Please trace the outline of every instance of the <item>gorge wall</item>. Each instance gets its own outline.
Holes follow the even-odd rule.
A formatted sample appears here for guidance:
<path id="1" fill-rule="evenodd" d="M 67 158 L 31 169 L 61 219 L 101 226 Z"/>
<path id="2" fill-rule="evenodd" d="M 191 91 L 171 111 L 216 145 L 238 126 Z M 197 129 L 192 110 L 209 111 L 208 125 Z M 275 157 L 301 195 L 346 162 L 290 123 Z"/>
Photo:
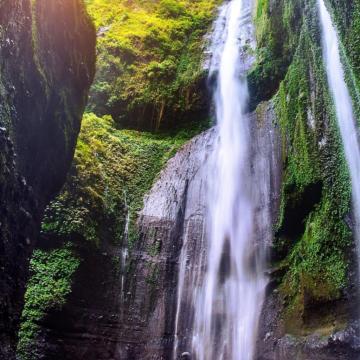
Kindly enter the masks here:
<path id="1" fill-rule="evenodd" d="M 140 39 L 151 48 L 159 46 L 161 54 L 154 54 L 157 64 L 146 63 L 135 45 L 113 49 L 108 60 L 106 51 L 117 27 L 95 14 L 101 40 L 99 72 L 93 88 L 90 109 L 96 113 L 86 115 L 72 168 L 62 193 L 46 210 L 40 242 L 32 262 L 18 352 L 23 359 L 171 359 L 174 347 L 179 265 L 181 246 L 188 246 L 187 273 L 201 275 L 200 259 L 207 252 L 204 237 L 204 182 L 202 168 L 211 150 L 214 130 L 207 130 L 196 137 L 208 124 L 209 96 L 203 86 L 207 71 L 189 71 L 200 67 L 201 57 L 178 63 L 172 58 L 174 49 L 166 48 L 168 38 L 155 34 L 156 41 L 147 43 L 147 35 Z M 254 172 L 259 165 L 259 153 L 268 160 L 268 180 L 271 196 L 258 211 L 271 207 L 273 223 L 272 242 L 266 236 L 261 239 L 269 244 L 269 286 L 261 319 L 256 358 L 260 360 L 299 358 L 304 359 L 356 359 L 359 355 L 358 324 L 356 318 L 357 287 L 352 233 L 351 194 L 350 181 L 322 59 L 318 10 L 314 0 L 258 0 L 254 14 L 257 41 L 256 60 L 248 75 L 252 109 Z M 356 0 L 343 3 L 329 0 L 342 42 L 347 81 L 353 97 L 357 97 L 360 78 L 358 50 L 360 3 Z M 186 275 L 181 319 L 177 334 L 180 353 L 189 351 L 189 336 L 193 313 L 187 294 L 193 290 L 185 286 L 191 275 Z M 117 79 L 124 70 L 126 77 L 132 75 L 142 86 L 117 96 L 119 82 L 111 79 L 113 69 Z M 209 28 L 205 21 L 195 41 L 187 43 L 194 52 L 205 50 L 198 42 Z M 166 18 L 185 13 L 168 0 Z M 162 130 L 156 134 L 118 129 L 123 127 Z M 147 98 L 148 90 L 160 83 L 156 98 Z M 144 80 L 135 74 L 145 67 L 152 74 Z M 187 95 L 196 102 L 177 103 L 178 95 Z M 214 18 L 216 2 L 211 2 L 208 18 Z M 124 22 L 136 15 L 138 10 L 128 9 L 130 16 Z M 124 99 L 133 105 L 124 108 Z M 183 121 L 188 115 L 196 121 Z M 184 46 L 182 56 L 190 49 Z M 170 88 L 173 81 L 180 86 Z"/>
<path id="2" fill-rule="evenodd" d="M 2 0 L 0 4 L 0 199 L 0 265 L 1 269 L 0 292 L 0 359 L 14 359 L 20 317 L 28 271 L 29 258 L 38 238 L 41 219 L 45 206 L 62 186 L 72 159 L 77 136 L 80 128 L 80 121 L 86 102 L 88 89 L 92 81 L 94 70 L 95 50 L 95 41 L 94 30 L 82 2 L 70 0 L 44 1 Z"/>

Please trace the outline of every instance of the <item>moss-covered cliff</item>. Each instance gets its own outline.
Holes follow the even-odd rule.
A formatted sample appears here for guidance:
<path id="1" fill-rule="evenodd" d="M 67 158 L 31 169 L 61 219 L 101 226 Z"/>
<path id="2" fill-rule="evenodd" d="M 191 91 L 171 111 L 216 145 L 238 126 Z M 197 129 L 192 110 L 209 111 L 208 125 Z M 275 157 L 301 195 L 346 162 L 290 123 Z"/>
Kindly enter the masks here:
<path id="1" fill-rule="evenodd" d="M 278 282 L 279 295 L 283 304 L 278 321 L 282 323 L 282 329 L 276 336 L 291 334 L 300 337 L 316 333 L 325 336 L 345 328 L 354 314 L 353 302 L 356 296 L 353 286 L 355 269 L 354 265 L 351 212 L 351 188 L 349 174 L 338 129 L 334 106 L 329 92 L 324 64 L 322 60 L 321 39 L 318 18 L 318 9 L 315 1 L 258 2 L 257 28 L 258 35 L 266 46 L 258 49 L 260 60 L 263 52 L 275 54 L 271 61 L 277 63 L 283 61 L 283 56 L 272 52 L 273 35 L 279 28 L 279 24 L 273 24 L 274 9 L 283 6 L 284 10 L 278 20 L 283 28 L 293 29 L 283 35 L 279 34 L 276 38 L 291 55 L 276 93 L 273 98 L 278 123 L 282 132 L 283 180 L 280 214 L 276 228 L 273 250 L 274 279 Z M 357 40 L 343 36 L 343 61 L 348 64 L 348 83 L 353 87 L 354 105 L 356 100 L 357 85 L 350 76 L 356 74 L 354 51 Z M 356 22 L 356 12 L 352 11 L 357 2 L 347 2 L 347 8 L 342 13 L 335 9 L 337 24 L 347 34 Z M 322 356 L 336 356 L 323 350 Z M 260 77 L 266 87 L 267 77 Z M 336 9 L 342 8 L 334 3 L 329 2 Z M 300 11 L 289 11 L 292 7 Z M 299 353 L 305 354 L 300 348 Z"/>
<path id="2" fill-rule="evenodd" d="M 304 12 L 306 11 L 305 2 L 298 0 L 277 1 L 267 0 L 257 0 L 254 13 L 254 21 L 256 29 L 256 38 L 257 44 L 256 57 L 256 61 L 248 76 L 251 108 L 255 108 L 260 101 L 268 100 L 275 94 L 279 87 L 279 84 L 284 77 L 291 62 L 299 40 L 299 35 L 304 19 Z"/>
<path id="3" fill-rule="evenodd" d="M 94 30 L 81 1 L 73 0 L 58 0 L 51 2 L 41 0 L 31 1 L 2 0 L 0 4 L 0 186 L 0 264 L 2 275 L 0 281 L 0 359 L 13 359 L 27 273 L 28 259 L 37 239 L 44 207 L 60 188 L 65 180 L 67 170 L 71 162 L 89 87 L 93 78 L 95 54 L 95 41 Z"/>
<path id="4" fill-rule="evenodd" d="M 40 247 L 32 261 L 31 271 L 32 275 L 26 294 L 26 303 L 23 315 L 18 352 L 22 359 L 37 359 L 39 352 L 43 356 L 50 356 L 48 342 L 54 341 L 52 331 L 57 331 L 57 325 L 49 319 L 49 314 L 63 310 L 63 325 L 71 331 L 75 331 L 72 315 L 79 303 L 85 304 L 83 318 L 84 326 L 98 337 L 97 328 L 102 329 L 102 319 L 95 324 L 91 314 L 91 307 L 95 306 L 101 314 L 107 313 L 110 307 L 116 316 L 115 304 L 120 300 L 119 277 L 124 274 L 122 253 L 126 248 L 133 249 L 139 239 L 139 235 L 136 223 L 143 201 L 144 194 L 150 189 L 157 175 L 170 157 L 175 154 L 179 147 L 201 129 L 189 129 L 172 134 L 154 134 L 129 130 L 117 130 L 114 122 L 108 115 L 100 119 L 93 114 L 85 114 L 72 168 L 65 186 L 60 195 L 47 207 L 43 221 Z M 71 271 L 67 276 L 59 275 L 60 270 L 56 270 L 61 279 L 52 277 L 53 263 L 47 258 L 63 252 L 66 256 L 59 258 L 58 267 Z M 88 288 L 85 292 L 82 290 L 87 276 L 90 264 L 95 265 L 92 276 L 93 281 L 87 284 Z M 58 359 L 71 358 L 75 350 L 65 352 L 64 348 L 59 348 L 56 355 Z M 45 278 L 38 271 L 49 272 L 49 277 Z M 95 356 L 98 352 L 89 349 L 89 356 Z M 103 289 L 103 281 L 110 285 L 107 291 Z M 57 289 L 59 280 L 66 290 Z M 104 346 L 100 340 L 99 353 L 104 350 Z M 69 243 L 73 244 L 72 248 L 73 255 L 69 254 Z M 88 347 L 86 340 L 77 347 Z M 48 340 L 44 343 L 39 340 L 44 338 Z M 76 278 L 73 288 L 71 282 Z M 102 275 L 95 274 L 101 270 Z"/>
<path id="5" fill-rule="evenodd" d="M 110 114 L 123 127 L 152 130 L 161 127 L 172 128 L 207 114 L 209 102 L 206 95 L 205 78 L 206 74 L 202 66 L 204 55 L 204 37 L 214 17 L 216 6 L 221 1 L 217 0 L 180 1 L 172 0 L 138 1 L 134 2 L 113 0 L 87 0 L 89 12 L 93 18 L 98 30 L 98 67 L 94 85 L 91 90 L 89 108 L 99 116 Z"/>
<path id="6" fill-rule="evenodd" d="M 36 359 L 39 354 L 50 359 L 96 358 L 100 353 L 106 359 L 121 358 L 123 349 L 138 336 L 139 344 L 143 339 L 143 329 L 155 310 L 155 296 L 159 278 L 167 287 L 167 301 L 172 301 L 176 287 L 174 274 L 182 234 L 170 234 L 173 228 L 165 220 L 144 233 L 135 225 L 144 197 L 166 162 L 184 142 L 205 127 L 210 104 L 203 82 L 206 74 L 201 67 L 206 33 L 213 17 L 216 2 L 161 1 L 143 2 L 88 0 L 88 7 L 98 28 L 98 72 L 91 92 L 90 113 L 86 115 L 72 168 L 61 194 L 47 209 L 42 228 L 41 247 L 34 257 L 18 351 L 23 359 Z M 345 341 L 331 345 L 326 339 L 335 332 L 344 330 L 355 316 L 353 303 L 355 295 L 350 180 L 322 58 L 318 12 L 315 0 L 257 0 L 254 14 L 257 43 L 256 60 L 248 75 L 251 99 L 251 110 L 255 110 L 261 127 L 262 116 L 271 116 L 274 128 L 281 134 L 282 176 L 279 216 L 274 226 L 274 239 L 271 251 L 270 285 L 260 337 L 258 359 L 286 359 L 296 356 L 314 359 L 352 358 L 355 350 Z M 335 0 L 328 0 L 341 36 L 347 80 L 358 114 L 359 70 L 360 3 L 356 0 L 341 3 Z M 43 269 L 53 270 L 57 264 L 65 285 L 58 294 L 58 279 L 50 276 L 50 286 L 41 293 Z M 149 344 L 154 347 L 172 348 L 173 316 L 168 315 L 163 344 Z M 142 304 L 138 290 L 148 307 L 146 313 L 137 313 Z M 179 201 L 179 222 L 183 221 L 183 208 Z M 173 304 L 164 303 L 162 310 L 164 314 Z M 130 261 L 126 261 L 128 248 L 130 248 Z M 121 128 L 140 128 L 141 132 Z M 162 130 L 154 134 L 143 130 Z M 124 280 L 129 293 L 124 294 Z M 305 341 L 315 338 L 308 347 Z M 160 268 L 169 273 L 159 275 Z M 148 241 L 154 243 L 144 250 Z M 64 267 L 72 270 L 62 274 Z"/>

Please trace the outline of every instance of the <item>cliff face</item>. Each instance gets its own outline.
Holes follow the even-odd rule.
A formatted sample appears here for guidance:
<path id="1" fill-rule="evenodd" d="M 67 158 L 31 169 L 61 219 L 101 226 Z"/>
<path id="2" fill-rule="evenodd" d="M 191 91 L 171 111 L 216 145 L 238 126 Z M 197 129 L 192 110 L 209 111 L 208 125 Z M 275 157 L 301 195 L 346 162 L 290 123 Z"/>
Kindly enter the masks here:
<path id="1" fill-rule="evenodd" d="M 352 238 L 351 204 L 350 200 L 351 190 L 349 175 L 326 77 L 326 71 L 322 58 L 321 40 L 318 9 L 315 1 L 286 2 L 286 6 L 294 8 L 299 5 L 303 12 L 298 19 L 288 18 L 287 11 L 279 11 L 280 2 L 273 1 L 270 7 L 263 6 L 262 16 L 257 17 L 258 29 L 268 29 L 265 33 L 258 32 L 258 36 L 268 44 L 278 29 L 270 22 L 270 14 L 277 7 L 277 16 L 290 28 L 297 24 L 299 28 L 296 41 L 283 34 L 285 48 L 291 49 L 291 59 L 274 98 L 276 115 L 281 128 L 283 177 L 279 217 L 275 224 L 272 266 L 272 284 L 263 313 L 262 332 L 258 345 L 258 359 L 286 359 L 293 357 L 312 359 L 348 359 L 358 357 L 358 345 L 356 318 L 354 305 L 357 301 L 354 259 L 354 245 Z M 348 11 L 344 8 L 344 12 L 333 11 L 340 30 L 345 22 L 348 29 L 352 27 Z M 353 69 L 356 77 L 356 66 L 351 65 L 352 58 L 350 42 L 344 42 L 343 61 Z M 278 62 L 281 52 L 272 54 L 274 63 Z M 349 9 L 354 7 L 356 2 L 348 2 Z M 351 89 L 353 82 L 348 73 L 348 81 Z"/>
<path id="2" fill-rule="evenodd" d="M 185 229 L 194 223 L 190 218 L 203 208 L 203 201 L 197 196 L 192 199 L 187 198 L 188 186 L 198 189 L 203 179 L 199 178 L 199 165 L 204 159 L 207 147 L 211 144 L 213 131 L 209 131 L 193 140 L 182 148 L 166 167 L 148 198 L 146 207 L 142 212 L 139 220 L 137 237 L 132 245 L 126 242 L 129 240 L 126 233 L 121 244 L 111 244 L 103 238 L 100 248 L 84 243 L 84 239 L 72 239 L 75 244 L 75 252 L 81 261 L 72 278 L 71 292 L 66 298 L 66 303 L 60 308 L 49 307 L 40 320 L 41 326 L 36 335 L 29 344 L 27 353 L 21 353 L 22 358 L 36 359 L 40 356 L 45 359 L 91 359 L 95 360 L 168 358 L 172 350 L 172 338 L 176 305 L 177 264 Z M 44 255 L 48 256 L 52 250 L 43 246 Z M 63 237 L 56 236 L 60 242 L 57 246 L 62 246 Z M 200 230 L 195 226 L 194 232 Z M 132 247 L 129 254 L 128 246 Z M 191 238 L 196 233 L 191 232 Z"/>
<path id="3" fill-rule="evenodd" d="M 179 325 L 179 351 L 188 351 L 190 347 L 189 331 L 193 312 L 192 294 L 195 274 L 202 278 L 204 268 L 200 266 L 200 259 L 206 251 L 205 228 L 206 179 L 204 170 L 217 130 L 211 129 L 196 137 L 179 150 L 175 156 L 169 161 L 145 199 L 145 204 L 140 213 L 135 237 L 131 240 L 126 231 L 119 244 L 111 244 L 103 234 L 100 248 L 85 242 L 83 238 L 70 234 L 76 255 L 82 261 L 73 274 L 71 289 L 61 307 L 48 306 L 39 322 L 40 326 L 35 337 L 28 343 L 26 359 L 111 359 L 169 359 L 173 353 L 181 249 L 186 246 L 187 271 L 183 294 L 181 298 L 182 308 Z M 259 218 L 273 207 L 273 218 L 276 219 L 276 207 L 271 206 L 278 203 L 281 178 L 279 129 L 275 119 L 273 105 L 264 103 L 257 114 L 253 114 L 253 162 L 258 181 L 264 175 L 272 192 L 271 198 L 263 199 L 258 211 Z M 50 243 L 56 248 L 64 248 L 63 242 L 70 237 L 53 235 L 40 245 L 45 256 L 50 258 L 54 250 L 48 247 Z M 271 239 L 259 237 L 259 241 L 270 243 Z M 42 262 L 48 270 L 52 269 L 49 262 Z M 42 273 L 35 269 L 35 278 Z M 269 229 L 260 230 L 269 233 Z"/>
<path id="4" fill-rule="evenodd" d="M 80 1 L 62 0 L 49 2 L 41 0 L 33 1 L 2 0 L 0 4 L 0 186 L 0 216 L 1 220 L 0 233 L 0 263 L 2 275 L 0 282 L 0 358 L 7 359 L 13 358 L 27 274 L 28 260 L 36 241 L 40 227 L 41 216 L 45 206 L 63 184 L 69 166 L 71 162 L 89 87 L 93 77 L 95 38 L 93 28 Z"/>
<path id="5" fill-rule="evenodd" d="M 47 210 L 40 249 L 34 258 L 22 333 L 26 344 L 23 359 L 170 359 L 174 348 L 178 288 L 182 287 L 181 310 L 177 326 L 178 353 L 189 351 L 193 312 L 191 300 L 194 282 L 202 278 L 204 269 L 199 264 L 206 249 L 204 238 L 205 178 L 202 170 L 214 140 L 214 129 L 201 134 L 179 150 L 173 159 L 165 163 L 193 133 L 185 126 L 185 136 L 169 136 L 120 131 L 109 117 L 98 118 L 90 114 L 91 125 L 84 128 L 72 171 L 61 194 Z M 258 1 L 254 17 L 257 40 L 256 61 L 248 76 L 252 101 L 253 170 L 255 174 L 265 173 L 270 192 L 257 211 L 271 213 L 272 226 L 259 232 L 270 247 L 269 284 L 261 320 L 256 359 L 263 360 L 298 358 L 307 359 L 354 359 L 359 354 L 358 324 L 354 320 L 356 289 L 352 233 L 350 180 L 323 65 L 316 0 L 271 0 Z M 348 84 L 353 96 L 357 96 L 359 73 L 358 42 L 360 10 L 358 0 L 348 1 L 343 7 L 338 0 L 331 0 L 327 3 L 334 8 L 334 17 L 342 39 Z M 42 268 L 51 273 L 50 286 L 45 296 L 56 290 L 58 269 L 63 273 L 67 288 L 58 304 L 42 297 Z M 182 247 L 188 259 L 183 284 L 179 284 L 180 261 Z M 156 103 L 152 116 L 144 110 L 140 123 L 148 121 L 151 128 L 161 103 Z M 94 96 L 109 89 L 98 87 L 93 89 Z M 153 79 L 149 85 L 152 89 L 161 79 Z M 3 142 L 7 152 L 13 151 L 9 143 Z M 62 271 L 71 263 L 72 274 Z M 164 168 L 151 190 L 151 186 L 162 167 Z M 142 106 L 135 117 L 130 121 L 137 121 Z M 115 104 L 122 112 L 121 101 Z M 114 52 L 111 62 L 119 56 Z M 29 329 L 37 330 L 29 335 Z"/>
<path id="6" fill-rule="evenodd" d="M 188 130 L 173 136 L 117 129 L 110 116 L 99 118 L 92 114 L 85 114 L 73 164 L 66 183 L 60 195 L 50 204 L 45 213 L 40 241 L 31 262 L 31 277 L 29 281 L 19 337 L 18 354 L 25 359 L 37 359 L 41 356 L 60 359 L 81 357 L 99 359 L 113 356 L 125 310 L 122 301 L 124 281 L 130 281 L 131 277 L 125 277 L 127 270 L 127 251 L 133 250 L 139 237 L 137 222 L 138 213 L 143 205 L 143 197 L 166 162 L 194 133 Z"/>

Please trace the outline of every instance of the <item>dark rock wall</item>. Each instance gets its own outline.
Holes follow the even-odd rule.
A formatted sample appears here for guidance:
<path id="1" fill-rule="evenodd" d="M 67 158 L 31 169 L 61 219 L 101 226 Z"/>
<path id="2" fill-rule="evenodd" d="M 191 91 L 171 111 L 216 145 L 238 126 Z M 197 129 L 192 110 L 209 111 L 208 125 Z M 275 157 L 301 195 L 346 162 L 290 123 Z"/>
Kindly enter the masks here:
<path id="1" fill-rule="evenodd" d="M 95 55 L 95 37 L 93 28 L 81 1 L 73 0 L 59 0 L 50 2 L 45 0 L 1 0 L 0 5 L 0 180 L 0 265 L 2 275 L 0 281 L 0 358 L 12 360 L 27 274 L 28 258 L 34 246 L 39 229 L 41 216 L 45 205 L 60 188 L 63 183 L 72 158 L 89 87 L 93 78 Z"/>

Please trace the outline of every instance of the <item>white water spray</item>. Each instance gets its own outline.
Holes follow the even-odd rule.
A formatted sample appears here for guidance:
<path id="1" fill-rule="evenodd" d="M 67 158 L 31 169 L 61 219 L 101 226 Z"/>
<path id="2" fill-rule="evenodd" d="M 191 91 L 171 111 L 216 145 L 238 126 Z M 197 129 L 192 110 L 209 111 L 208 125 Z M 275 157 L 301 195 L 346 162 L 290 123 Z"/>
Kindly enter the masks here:
<path id="1" fill-rule="evenodd" d="M 254 181 L 251 168 L 251 136 L 249 118 L 247 113 L 248 101 L 248 90 L 246 78 L 247 66 L 245 52 L 251 41 L 253 28 L 251 23 L 252 9 L 251 0 L 232 0 L 224 5 L 221 10 L 219 19 L 216 24 L 213 47 L 213 63 L 210 68 L 210 73 L 218 72 L 217 88 L 214 96 L 218 126 L 218 138 L 210 165 L 208 176 L 208 251 L 207 268 L 203 285 L 195 302 L 195 320 L 193 338 L 193 352 L 197 360 L 213 359 L 220 360 L 249 360 L 253 359 L 258 323 L 266 287 L 264 246 L 256 245 L 255 228 L 255 196 Z"/>
<path id="2" fill-rule="evenodd" d="M 354 231 L 358 250 L 358 264 L 360 264 L 360 152 L 356 120 L 353 109 L 351 97 L 345 81 L 345 73 L 341 61 L 338 35 L 332 22 L 330 14 L 327 9 L 323 0 L 318 0 L 322 32 L 322 38 L 323 54 L 327 72 L 328 82 L 335 106 L 338 123 L 344 148 L 345 155 L 348 165 L 350 173 L 352 186 L 352 194 L 354 217 L 355 227 Z"/>

